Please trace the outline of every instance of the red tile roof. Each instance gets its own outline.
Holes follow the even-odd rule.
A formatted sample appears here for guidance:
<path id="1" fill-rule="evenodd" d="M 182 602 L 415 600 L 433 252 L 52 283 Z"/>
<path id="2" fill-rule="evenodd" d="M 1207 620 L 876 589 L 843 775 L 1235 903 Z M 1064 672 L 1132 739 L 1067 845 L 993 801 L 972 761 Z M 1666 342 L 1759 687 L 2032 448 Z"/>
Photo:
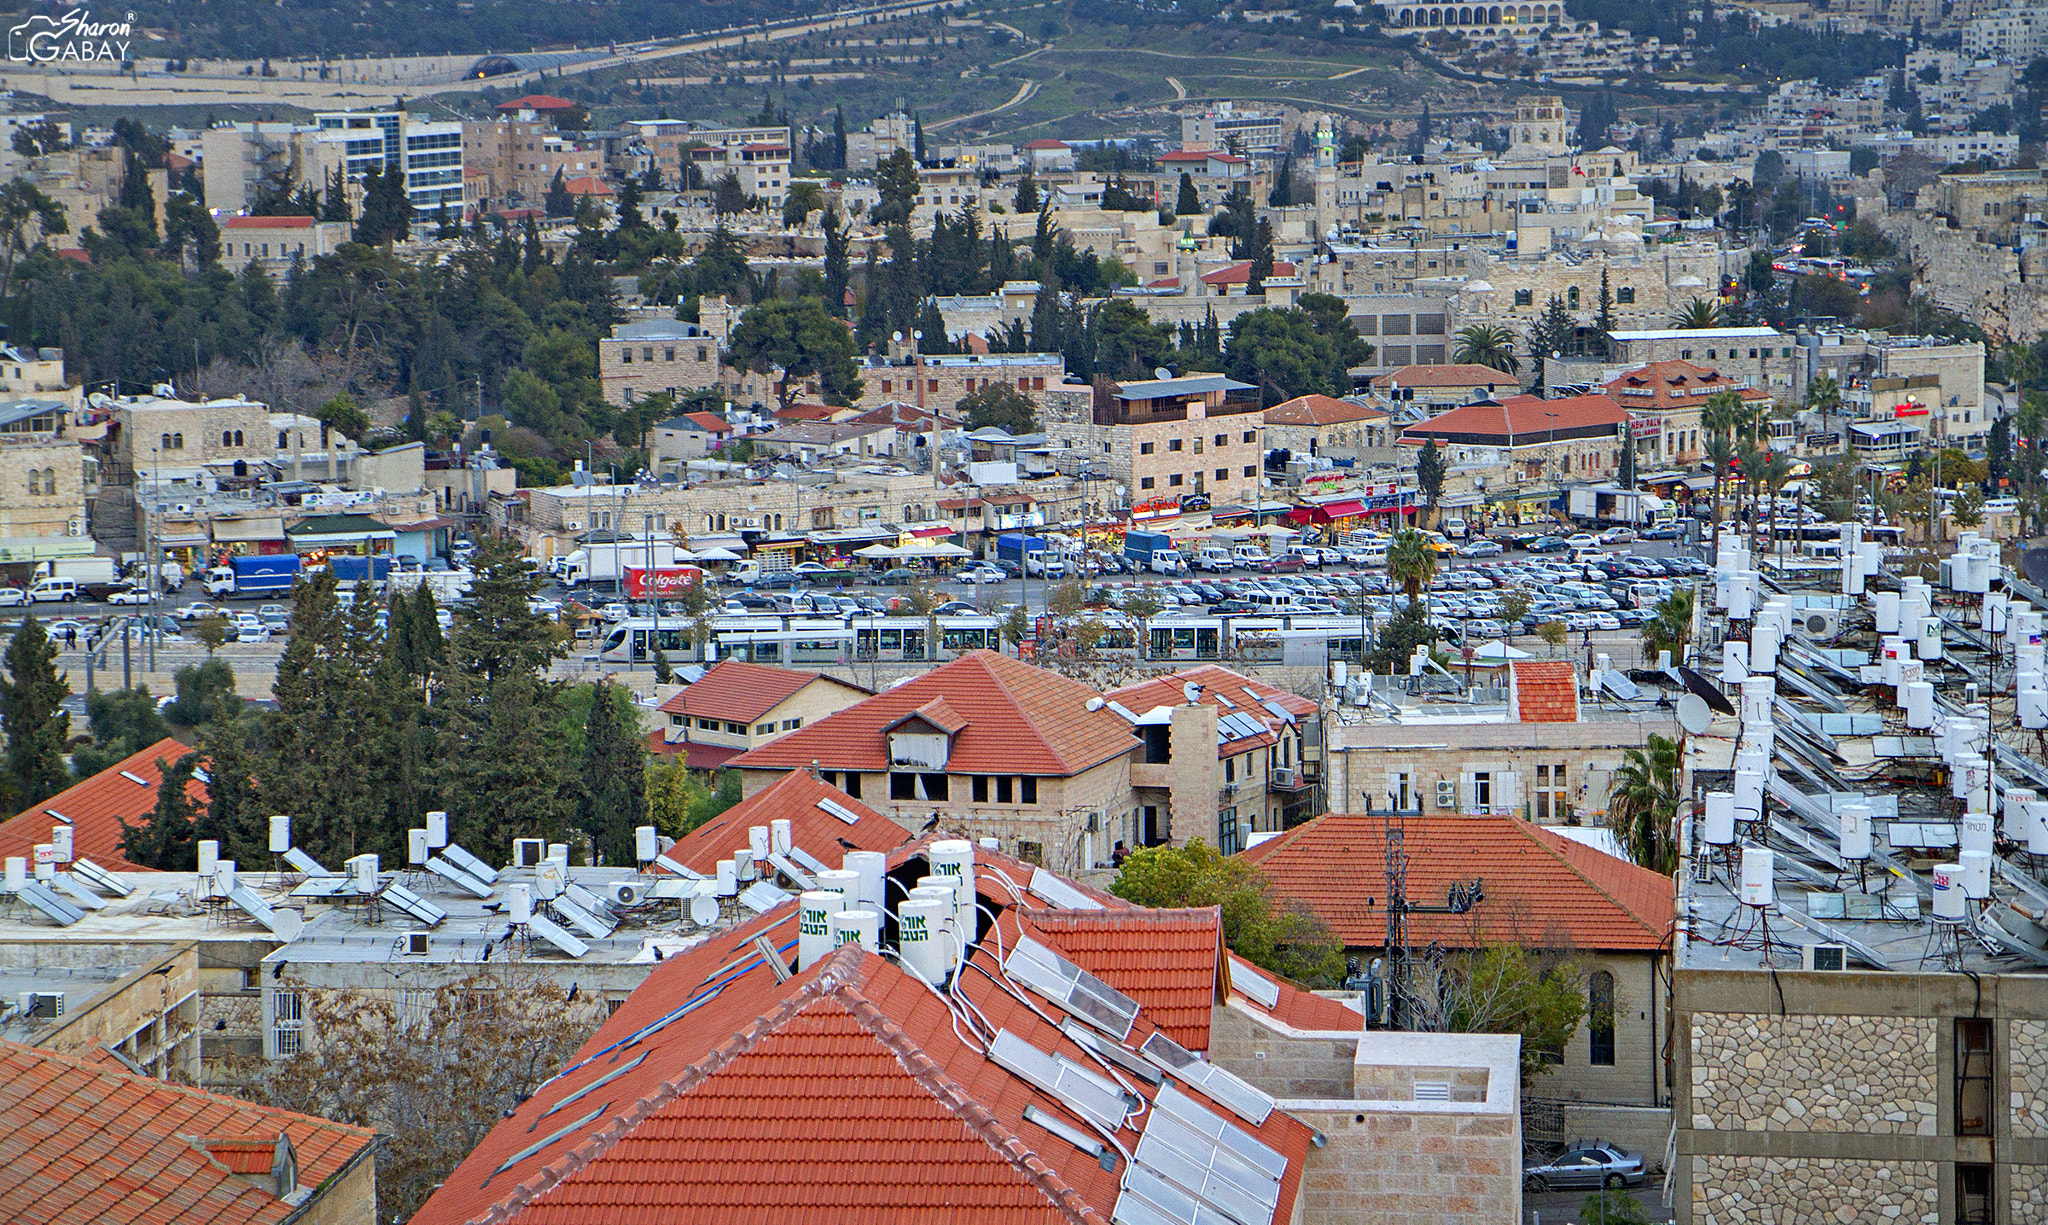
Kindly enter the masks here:
<path id="1" fill-rule="evenodd" d="M 1182 1046 L 1205 1053 L 1210 1047 L 1211 1011 L 1217 999 L 1223 949 L 1220 907 L 1196 909 L 1118 909 L 1037 911 L 1021 920 L 1029 932 L 1061 950 L 1069 960 L 1135 1000 L 1155 1025 Z"/>
<path id="2" fill-rule="evenodd" d="M 1048 138 L 1039 138 L 1026 143 L 1023 147 L 1028 150 L 1035 149 L 1043 150 L 1058 149 L 1068 149 L 1069 147 L 1066 142 Z"/>
<path id="3" fill-rule="evenodd" d="M 1418 945 L 1437 942 L 1448 948 L 1471 947 L 1475 938 L 1540 947 L 1619 951 L 1666 949 L 1676 906 L 1673 879 L 1641 868 L 1511 816 L 1410 815 L 1405 822 L 1409 900 L 1441 904 L 1452 884 L 1483 877 L 1485 899 L 1466 915 L 1414 914 L 1408 920 L 1411 941 Z M 1348 948 L 1379 948 L 1385 941 L 1385 846 L 1387 819 L 1380 815 L 1333 812 L 1245 850 L 1241 857 L 1259 866 L 1280 897 L 1302 901 L 1321 916 Z"/>
<path id="4" fill-rule="evenodd" d="M 594 176 L 582 176 L 568 179 L 563 186 L 570 195 L 597 196 L 610 196 L 614 194 L 610 186 L 601 179 Z"/>
<path id="5" fill-rule="evenodd" d="M 1574 667 L 1569 661 L 1519 660 L 1511 662 L 1510 703 L 1517 720 L 1523 723 L 1577 723 L 1579 716 L 1578 692 Z"/>
<path id="6" fill-rule="evenodd" d="M 763 935 L 786 959 L 795 943 L 795 907 L 785 906 L 666 960 L 582 1049 L 579 1059 L 491 1132 L 413 1218 L 413 1225 L 465 1222 L 552 1225 L 700 1220 L 741 1225 L 1030 1225 L 1108 1221 L 1123 1175 L 1022 1117 L 1027 1106 L 1078 1127 L 1068 1107 L 987 1058 L 976 1030 L 964 1026 L 936 993 L 894 964 L 851 944 L 780 984 L 749 949 Z M 992 941 L 983 940 L 972 955 L 990 974 L 963 973 L 956 986 L 990 1027 L 1087 1066 L 1087 1053 L 1055 1027 L 1062 1010 L 1038 996 L 1028 1006 L 995 984 Z M 1219 1127 L 1241 1127 L 1286 1159 L 1275 1220 L 1291 1220 L 1311 1131 L 1277 1109 L 1256 1129 L 1213 1109 Z M 1128 1154 L 1155 1114 L 1148 1109 L 1125 1121 L 1117 1140 Z M 1157 1030 L 1142 1009 L 1128 1041 L 1134 1048 Z M 981 892 L 990 909 L 1009 907 L 1006 889 Z M 1156 1090 L 1140 1079 L 1134 1089 L 1149 1098 Z"/>
<path id="7" fill-rule="evenodd" d="M 1371 385 L 1377 388 L 1394 386 L 1415 388 L 1432 387 L 1467 388 L 1519 387 L 1516 377 L 1487 366 L 1476 364 L 1422 364 L 1407 366 L 1372 378 Z"/>
<path id="8" fill-rule="evenodd" d="M 1603 385 L 1604 392 L 1630 410 L 1670 411 L 1703 407 L 1707 399 L 1722 392 L 1735 391 L 1747 403 L 1770 403 L 1770 392 L 1758 390 L 1709 368 L 1679 358 L 1649 363 L 1616 376 Z"/>
<path id="9" fill-rule="evenodd" d="M 743 748 L 715 745 L 685 740 L 667 741 L 664 728 L 646 734 L 644 738 L 648 752 L 670 757 L 683 756 L 687 768 L 707 771 L 721 769 L 733 758 L 744 752 Z"/>
<path id="10" fill-rule="evenodd" d="M 1307 991 L 1260 969 L 1233 953 L 1229 955 L 1228 962 L 1233 1001 L 1241 1002 L 1260 1016 L 1268 1017 L 1295 1030 L 1355 1032 L 1364 1030 L 1364 1014 L 1338 1001 Z M 1245 992 L 1246 981 L 1255 978 L 1271 984 L 1279 994 L 1275 1007 L 1268 1008 Z"/>
<path id="11" fill-rule="evenodd" d="M 1209 158 L 1221 155 L 1217 152 L 1211 151 L 1178 150 L 1160 156 L 1157 160 L 1167 163 L 1181 163 L 1206 162 Z"/>
<path id="12" fill-rule="evenodd" d="M 1419 444 L 1429 437 L 1442 438 L 1458 435 L 1515 439 L 1519 445 L 1542 443 L 1557 432 L 1624 425 L 1628 413 L 1606 395 L 1586 395 L 1547 400 L 1531 395 L 1514 395 L 1501 400 L 1464 405 L 1404 429 L 1402 441 Z"/>
<path id="13" fill-rule="evenodd" d="M 698 680 L 662 703 L 658 710 L 665 713 L 750 723 L 773 709 L 820 677 L 853 692 L 866 693 L 865 688 L 812 671 L 779 668 L 727 659 L 719 661 Z"/>
<path id="14" fill-rule="evenodd" d="M 301 1186 L 316 1187 L 367 1156 L 377 1137 L 373 1131 L 270 1108 L 129 1072 L 110 1061 L 78 1058 L 0 1040 L 0 1220 L 51 1225 L 106 1225 L 110 1222 L 145 1222 L 149 1225 L 264 1225 L 291 1220 L 299 1210 L 239 1177 L 198 1137 L 269 1135 L 272 1147 L 280 1131 L 292 1140 Z"/>
<path id="15" fill-rule="evenodd" d="M 1286 722 L 1262 705 L 1270 700 L 1299 719 L 1316 714 L 1316 703 L 1299 695 L 1243 676 L 1219 665 L 1203 665 L 1124 687 L 1105 696 L 1139 715 L 1158 707 L 1184 704 L 1186 683 L 1202 685 L 1198 704 L 1217 708 L 1220 716 L 1232 713 L 1249 715 L 1267 729 L 1265 735 L 1237 737 L 1218 743 L 1218 757 L 1228 757 L 1278 743 L 1278 731 Z"/>
<path id="16" fill-rule="evenodd" d="M 309 216 L 264 215 L 260 216 L 241 216 L 224 219 L 221 224 L 222 229 L 299 229 L 312 228 L 316 223 L 316 218 Z"/>
<path id="17" fill-rule="evenodd" d="M 1214 286 L 1248 284 L 1251 278 L 1251 261 L 1245 260 L 1204 275 L 1200 278 L 1204 283 Z M 1278 278 L 1296 275 L 1296 265 L 1287 261 L 1275 261 L 1270 275 Z"/>
<path id="18" fill-rule="evenodd" d="M 271 1172 L 276 1156 L 280 1131 L 274 1130 L 267 1134 L 201 1137 L 199 1143 L 206 1151 L 236 1174 L 243 1175 L 267 1174 Z"/>
<path id="19" fill-rule="evenodd" d="M 1263 418 L 1268 425 L 1312 426 L 1384 419 L 1390 415 L 1386 408 L 1363 404 L 1319 394 L 1310 394 L 1291 399 L 1266 410 Z"/>
<path id="20" fill-rule="evenodd" d="M 848 795 L 814 777 L 807 769 L 795 770 L 681 838 L 666 856 L 703 876 L 715 875 L 718 862 L 749 846 L 749 827 L 766 826 L 776 819 L 790 819 L 792 844 L 835 866 L 847 850 L 893 851 L 909 838 L 902 827 Z M 831 801 L 860 818 L 851 825 L 819 806 L 820 801 Z"/>
<path id="21" fill-rule="evenodd" d="M 1122 717 L 1107 709 L 1088 711 L 1085 704 L 1098 695 L 1088 686 L 990 650 L 967 654 L 741 756 L 733 764 L 740 769 L 797 769 L 815 762 L 824 769 L 881 772 L 890 768 L 885 728 L 938 697 L 963 721 L 953 736 L 948 772 L 1071 776 L 1132 750 L 1139 743 Z"/>
<path id="22" fill-rule="evenodd" d="M 127 860 L 120 850 L 124 822 L 138 826 L 154 809 L 163 774 L 158 763 L 172 764 L 192 750 L 168 737 L 0 824 L 0 858 L 20 856 L 32 859 L 34 845 L 49 843 L 52 827 L 59 823 L 58 813 L 73 825 L 73 856 L 89 859 L 102 868 L 117 871 L 150 870 Z M 206 786 L 195 779 L 187 785 L 188 794 L 201 806 L 207 802 Z"/>
<path id="23" fill-rule="evenodd" d="M 688 419 L 708 432 L 716 434 L 728 434 L 733 432 L 733 427 L 726 420 L 708 412 L 696 412 L 685 414 Z"/>
<path id="24" fill-rule="evenodd" d="M 504 111 L 531 109 L 541 111 L 570 109 L 576 104 L 572 101 L 554 96 L 541 94 L 529 94 L 498 105 L 497 109 Z"/>

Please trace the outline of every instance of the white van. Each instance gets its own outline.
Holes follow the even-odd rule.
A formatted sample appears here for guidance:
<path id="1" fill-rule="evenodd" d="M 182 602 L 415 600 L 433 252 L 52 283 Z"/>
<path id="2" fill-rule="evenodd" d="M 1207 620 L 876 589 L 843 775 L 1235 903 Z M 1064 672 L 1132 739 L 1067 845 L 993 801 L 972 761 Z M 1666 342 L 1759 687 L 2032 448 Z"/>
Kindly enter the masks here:
<path id="1" fill-rule="evenodd" d="M 77 581 L 67 578 L 44 577 L 36 580 L 29 590 L 29 599 L 35 602 L 73 602 L 80 598 Z"/>
<path id="2" fill-rule="evenodd" d="M 1443 534 L 1450 539 L 1461 540 L 1466 537 L 1468 530 L 1468 525 L 1462 517 L 1453 516 L 1443 520 L 1441 527 Z"/>
<path id="3" fill-rule="evenodd" d="M 1289 546 L 1287 551 L 1288 555 L 1297 556 L 1301 558 L 1304 565 L 1311 568 L 1320 568 L 1323 563 L 1323 557 L 1322 550 L 1317 546 L 1302 544 L 1294 544 Z"/>
<path id="4" fill-rule="evenodd" d="M 1295 596 L 1290 592 L 1253 591 L 1241 598 L 1256 606 L 1260 612 L 1273 613 L 1293 610 L 1297 604 Z"/>
<path id="5" fill-rule="evenodd" d="M 1257 545 L 1243 543 L 1232 546 L 1231 553 L 1233 560 L 1240 566 L 1254 566 L 1263 564 L 1270 556 L 1266 549 Z"/>
<path id="6" fill-rule="evenodd" d="M 1233 568 L 1236 563 L 1229 548 L 1218 545 L 1206 545 L 1200 549 L 1195 558 L 1195 564 L 1198 569 L 1209 572 L 1225 572 Z"/>

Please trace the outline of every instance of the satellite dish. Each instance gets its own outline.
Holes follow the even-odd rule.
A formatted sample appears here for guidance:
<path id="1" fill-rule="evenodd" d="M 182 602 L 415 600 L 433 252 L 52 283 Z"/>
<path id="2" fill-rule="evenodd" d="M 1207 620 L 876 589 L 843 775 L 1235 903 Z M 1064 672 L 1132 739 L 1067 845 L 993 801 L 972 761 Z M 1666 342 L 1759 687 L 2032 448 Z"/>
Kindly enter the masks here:
<path id="1" fill-rule="evenodd" d="M 1153 371 L 1156 380 L 1167 380 L 1171 378 L 1171 372 L 1167 369 L 1163 367 L 1158 367 Z"/>
<path id="2" fill-rule="evenodd" d="M 892 341 L 898 342 L 900 343 L 903 338 L 901 330 L 892 332 Z"/>
<path id="3" fill-rule="evenodd" d="M 1712 713 L 1706 702 L 1697 695 L 1688 693 L 1681 696 L 1676 705 L 1676 717 L 1682 728 L 1689 734 L 1698 735 L 1707 731 L 1711 724 Z"/>
<path id="4" fill-rule="evenodd" d="M 716 922 L 719 914 L 719 904 L 714 897 L 700 895 L 692 899 L 690 906 L 691 919 L 698 927 L 707 927 Z"/>

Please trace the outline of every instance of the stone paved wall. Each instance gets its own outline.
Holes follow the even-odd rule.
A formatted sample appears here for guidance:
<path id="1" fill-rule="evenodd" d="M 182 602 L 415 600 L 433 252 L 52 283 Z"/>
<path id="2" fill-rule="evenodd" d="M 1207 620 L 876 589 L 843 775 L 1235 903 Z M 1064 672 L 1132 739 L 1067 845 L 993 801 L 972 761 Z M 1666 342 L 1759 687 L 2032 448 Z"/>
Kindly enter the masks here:
<path id="1" fill-rule="evenodd" d="M 1713 1155 L 1692 1158 L 1692 1219 L 1696 1225 L 1862 1225 L 1866 1223 L 1939 1225 L 1938 1167 L 1932 1162 L 1886 1162 Z"/>
<path id="2" fill-rule="evenodd" d="M 1706 1130 L 1817 1132 L 1934 1136 L 1937 1128 L 1936 1021 L 1926 1018 L 1699 1013 L 1693 1017 L 1691 1040 L 1692 1128 Z"/>
<path id="3" fill-rule="evenodd" d="M 2009 1056 L 2010 1134 L 2016 1138 L 2048 1138 L 2048 1065 L 2040 1057 L 2041 1052 L 2048 1049 L 2048 1021 L 2015 1020 L 2010 1023 L 2008 1038 L 2003 1047 Z M 2033 1219 L 2048 1219 L 2047 1213 Z"/>
<path id="4" fill-rule="evenodd" d="M 2013 1223 L 2048 1221 L 2048 1166 L 2028 1165 L 2010 1165 L 2010 1219 Z"/>
<path id="5" fill-rule="evenodd" d="M 1360 1121 L 1349 1105 L 1329 1112 L 1290 1106 L 1290 1112 L 1328 1138 L 1324 1148 L 1310 1148 L 1304 1169 L 1298 1225 L 1332 1225 L 1370 1220 L 1377 1225 L 1508 1225 L 1521 1219 L 1520 1144 L 1513 1115 L 1370 1111 Z"/>
<path id="6" fill-rule="evenodd" d="M 1266 1027 L 1233 1007 L 1212 1008 L 1209 1056 L 1213 1062 L 1239 1075 L 1275 1098 L 1346 1099 L 1354 1096 L 1356 1041 L 1337 1038 L 1296 1039 Z"/>

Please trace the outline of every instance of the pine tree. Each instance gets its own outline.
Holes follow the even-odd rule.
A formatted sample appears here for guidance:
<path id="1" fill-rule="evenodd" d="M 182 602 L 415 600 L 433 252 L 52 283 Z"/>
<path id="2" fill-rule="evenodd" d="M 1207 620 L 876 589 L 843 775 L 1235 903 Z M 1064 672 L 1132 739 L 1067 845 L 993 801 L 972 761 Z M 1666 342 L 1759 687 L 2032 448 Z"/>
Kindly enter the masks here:
<path id="1" fill-rule="evenodd" d="M 252 742 L 255 720 L 236 717 L 222 717 L 207 725 L 200 735 L 199 751 L 205 761 L 208 776 L 206 809 L 196 819 L 195 838 L 219 842 L 221 857 L 252 867 L 268 860 L 268 813 L 260 800 L 255 777 L 257 761 Z"/>
<path id="2" fill-rule="evenodd" d="M 847 137 L 843 105 L 835 108 L 832 147 L 832 168 L 844 170 L 847 164 Z"/>
<path id="3" fill-rule="evenodd" d="M 130 826 L 122 819 L 122 854 L 133 863 L 161 871 L 194 871 L 197 867 L 197 832 L 195 826 L 198 810 L 187 789 L 199 764 L 199 753 L 189 752 L 171 762 L 158 761 L 162 772 L 155 806 L 140 826 Z"/>
<path id="4" fill-rule="evenodd" d="M 133 211 L 146 229 L 153 235 L 157 232 L 155 198 L 148 176 L 148 166 L 132 148 L 124 153 L 123 180 L 116 199 L 117 206 Z"/>
<path id="5" fill-rule="evenodd" d="M 1200 215 L 1203 211 L 1198 192 L 1189 172 L 1183 171 L 1180 177 L 1175 213 L 1179 216 Z"/>
<path id="6" fill-rule="evenodd" d="M 349 223 L 354 220 L 347 190 L 347 180 L 344 168 L 337 167 L 322 196 L 320 219 L 324 221 L 335 221 Z"/>
<path id="7" fill-rule="evenodd" d="M 9 812 L 27 808 L 64 789 L 71 782 L 63 758 L 68 718 L 60 703 L 71 694 L 67 679 L 56 671 L 57 647 L 31 612 L 17 629 L 4 655 L 8 678 L 0 692 L 0 723 L 7 736 L 6 759 Z"/>
<path id="8" fill-rule="evenodd" d="M 452 668 L 494 683 L 507 678 L 538 676 L 563 651 L 563 643 L 553 624 L 534 612 L 530 604 L 540 588 L 539 573 L 513 543 L 492 540 L 479 549 L 474 561 L 475 575 L 470 586 L 468 607 L 462 611 L 450 647 Z"/>
<path id="9" fill-rule="evenodd" d="M 627 698 L 602 679 L 596 687 L 585 727 L 577 808 L 577 827 L 595 839 L 602 861 L 609 866 L 634 864 L 634 829 L 647 821 L 645 749 L 636 732 L 639 721 Z"/>
<path id="10" fill-rule="evenodd" d="M 825 283 L 825 306 L 834 317 L 845 318 L 847 311 L 844 301 L 850 278 L 850 260 L 847 228 L 841 222 L 836 209 L 828 207 L 822 219 L 825 232 L 823 267 Z"/>
<path id="11" fill-rule="evenodd" d="M 1040 198 L 1032 172 L 1027 170 L 1019 182 L 1013 198 L 1014 209 L 1019 214 L 1037 212 L 1040 207 Z"/>
<path id="12" fill-rule="evenodd" d="M 572 216 L 575 210 L 575 202 L 568 190 L 562 169 L 558 167 L 544 195 L 543 205 L 546 215 L 551 218 L 559 218 Z"/>

